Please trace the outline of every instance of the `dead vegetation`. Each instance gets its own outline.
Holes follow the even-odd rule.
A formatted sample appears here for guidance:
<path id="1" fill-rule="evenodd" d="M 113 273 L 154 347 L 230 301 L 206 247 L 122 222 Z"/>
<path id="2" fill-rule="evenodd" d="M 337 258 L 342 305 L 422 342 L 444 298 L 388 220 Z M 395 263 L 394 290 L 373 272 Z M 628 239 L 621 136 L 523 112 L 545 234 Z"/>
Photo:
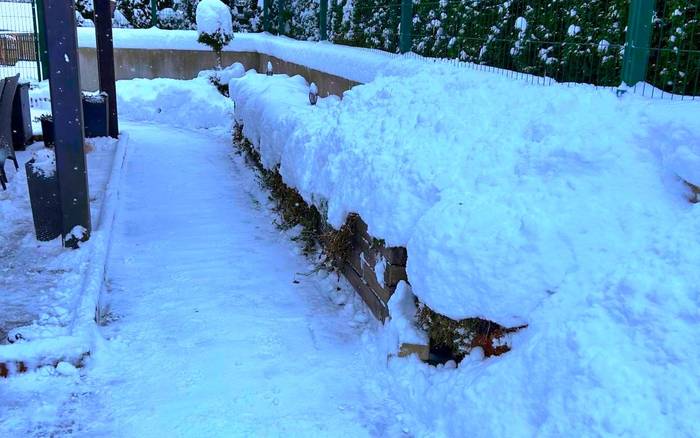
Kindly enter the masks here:
<path id="1" fill-rule="evenodd" d="M 342 227 L 337 230 L 328 225 L 321 213 L 315 206 L 307 204 L 297 190 L 286 185 L 277 169 L 272 170 L 266 169 L 262 166 L 259 153 L 244 136 L 242 125 L 236 124 L 234 131 L 234 144 L 244 155 L 249 164 L 257 170 L 260 184 L 270 192 L 270 199 L 275 205 L 275 210 L 279 215 L 278 227 L 285 230 L 300 226 L 300 233 L 294 240 L 300 241 L 307 256 L 317 255 L 317 270 L 324 269 L 338 273 L 349 260 L 353 250 L 353 236 L 360 218 L 357 214 L 350 214 Z M 476 318 L 470 318 L 456 321 L 435 312 L 420 302 L 416 322 L 429 334 L 431 355 L 438 363 L 453 359 L 459 361 L 477 347 L 482 347 L 485 357 L 498 356 L 510 351 L 509 336 L 526 326 L 508 328 L 487 320 Z M 373 239 L 372 247 L 382 247 L 386 244 L 380 239 Z"/>
<path id="2" fill-rule="evenodd" d="M 686 186 L 690 189 L 690 194 L 688 197 L 689 202 L 694 203 L 700 203 L 700 187 L 697 186 L 689 182 L 685 181 L 683 181 Z"/>
<path id="3" fill-rule="evenodd" d="M 435 312 L 422 303 L 419 303 L 417 318 L 419 326 L 427 332 L 430 340 L 431 352 L 435 355 L 459 361 L 469 354 L 473 349 L 478 347 L 482 348 L 485 357 L 498 356 L 511 350 L 508 336 L 526 327 L 526 325 L 508 328 L 491 321 L 478 318 L 469 318 L 456 321 Z"/>
<path id="4" fill-rule="evenodd" d="M 275 204 L 274 208 L 280 219 L 275 223 L 280 229 L 287 230 L 300 226 L 299 234 L 292 239 L 299 242 L 303 245 L 303 253 L 310 257 L 318 254 L 317 268 L 339 272 L 343 265 L 348 259 L 352 250 L 352 241 L 354 225 L 359 216 L 353 214 L 349 215 L 345 224 L 337 230 L 329 226 L 317 207 L 306 202 L 296 189 L 292 188 L 285 184 L 278 169 L 270 170 L 263 167 L 261 163 L 260 156 L 253 146 L 243 135 L 241 126 L 237 124 L 234 130 L 234 143 L 245 156 L 248 163 L 258 171 L 258 178 L 261 185 L 269 191 L 269 199 Z"/>

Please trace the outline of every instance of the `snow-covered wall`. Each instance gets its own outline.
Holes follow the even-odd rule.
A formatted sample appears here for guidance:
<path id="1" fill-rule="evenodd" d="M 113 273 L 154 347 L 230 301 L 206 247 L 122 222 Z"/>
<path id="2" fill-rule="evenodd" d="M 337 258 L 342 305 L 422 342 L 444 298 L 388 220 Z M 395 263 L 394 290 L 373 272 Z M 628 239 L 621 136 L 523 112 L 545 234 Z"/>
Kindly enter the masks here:
<path id="1" fill-rule="evenodd" d="M 379 50 L 356 48 L 328 43 L 299 41 L 284 37 L 273 36 L 268 34 L 236 33 L 233 39 L 224 49 L 224 53 L 255 53 L 268 55 L 287 62 L 305 66 L 311 69 L 348 79 L 352 81 L 364 83 L 373 80 L 378 72 L 397 56 Z M 197 43 L 197 31 L 164 30 L 152 28 L 153 29 L 114 29 L 114 49 L 143 49 L 157 51 L 199 51 L 212 52 L 208 46 Z M 78 28 L 79 48 L 95 48 L 94 28 Z"/>
<path id="2" fill-rule="evenodd" d="M 342 100 L 328 97 L 312 107 L 308 101 L 308 85 L 302 77 L 267 76 L 251 72 L 229 83 L 238 122 L 244 125 L 244 135 L 256 146 L 266 167 L 274 169 L 309 202 L 327 206 L 329 222 L 338 228 L 353 211 L 367 221 L 369 234 L 408 249 L 407 270 L 413 293 L 434 310 L 455 319 L 477 316 L 507 325 L 527 323 L 528 327 L 513 337 L 512 351 L 500 358 L 483 361 L 478 357 L 465 359 L 455 372 L 417 368 L 405 363 L 389 364 L 393 373 L 388 386 L 448 436 L 457 436 L 479 424 L 481 430 L 507 436 L 579 434 L 664 436 L 678 430 L 691 434 L 698 411 L 700 348 L 700 270 L 700 206 L 688 202 L 689 191 L 679 176 L 693 177 L 700 155 L 700 103 L 688 101 L 653 101 L 630 94 L 619 98 L 610 90 L 558 85 L 542 87 L 483 72 L 398 59 L 384 68 L 375 80 L 346 92 Z M 434 406 L 456 406 L 456 411 L 434 413 Z"/>

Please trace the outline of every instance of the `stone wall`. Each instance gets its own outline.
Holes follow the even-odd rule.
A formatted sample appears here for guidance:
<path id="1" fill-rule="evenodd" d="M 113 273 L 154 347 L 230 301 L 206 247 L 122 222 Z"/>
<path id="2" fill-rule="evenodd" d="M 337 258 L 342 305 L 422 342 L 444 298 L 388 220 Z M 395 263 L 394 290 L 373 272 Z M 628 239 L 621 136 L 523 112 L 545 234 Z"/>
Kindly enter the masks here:
<path id="1" fill-rule="evenodd" d="M 217 62 L 213 52 L 190 50 L 159 50 L 118 48 L 114 50 L 115 64 L 115 74 L 117 80 L 140 78 L 152 79 L 157 78 L 190 79 L 195 78 L 200 71 L 213 68 Z M 350 80 L 311 69 L 305 66 L 288 62 L 271 56 L 254 52 L 223 52 L 222 57 L 223 66 L 239 62 L 247 69 L 255 69 L 260 72 L 265 72 L 268 60 L 272 63 L 274 72 L 292 75 L 303 75 L 308 81 L 317 83 L 320 96 L 339 95 L 358 83 Z M 81 83 L 83 90 L 97 90 L 98 86 L 97 61 L 95 48 L 79 48 Z"/>

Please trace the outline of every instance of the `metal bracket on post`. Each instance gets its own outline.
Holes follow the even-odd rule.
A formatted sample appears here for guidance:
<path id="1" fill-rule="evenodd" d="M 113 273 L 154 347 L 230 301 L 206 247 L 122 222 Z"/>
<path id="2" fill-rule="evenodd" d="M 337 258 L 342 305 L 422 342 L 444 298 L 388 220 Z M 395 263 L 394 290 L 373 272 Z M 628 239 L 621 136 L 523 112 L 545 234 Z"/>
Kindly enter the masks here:
<path id="1" fill-rule="evenodd" d="M 652 23 L 654 11 L 654 0 L 631 0 L 629 8 L 629 16 L 626 36 L 626 40 L 622 70 L 622 86 L 631 87 L 635 86 L 639 82 L 645 80 L 649 57 L 652 29 Z"/>
<path id="2" fill-rule="evenodd" d="M 151 9 L 151 23 L 152 27 L 157 27 L 158 14 L 156 13 L 158 12 L 157 5 L 157 0 L 152 0 L 150 1 Z"/>
<path id="3" fill-rule="evenodd" d="M 411 52 L 412 28 L 412 23 L 413 5 L 412 0 L 401 0 L 401 9 L 399 49 L 401 54 Z"/>
<path id="4" fill-rule="evenodd" d="M 320 41 L 324 41 L 328 39 L 327 26 L 328 4 L 328 0 L 320 0 L 319 22 L 320 34 Z"/>
<path id="5" fill-rule="evenodd" d="M 43 3 L 44 16 L 46 21 L 46 36 L 50 73 L 50 86 L 51 104 L 54 126 L 56 163 L 62 214 L 62 233 L 64 245 L 68 247 L 77 247 L 79 241 L 87 241 L 90 235 L 91 227 L 86 161 L 84 146 L 83 117 L 76 28 L 74 0 L 50 0 Z"/>
<path id="6" fill-rule="evenodd" d="M 109 124 L 109 135 L 113 138 L 117 138 L 119 131 L 118 125 L 117 102 L 115 79 L 112 25 L 110 0 L 94 0 L 96 44 L 97 61 L 100 90 L 108 95 Z"/>

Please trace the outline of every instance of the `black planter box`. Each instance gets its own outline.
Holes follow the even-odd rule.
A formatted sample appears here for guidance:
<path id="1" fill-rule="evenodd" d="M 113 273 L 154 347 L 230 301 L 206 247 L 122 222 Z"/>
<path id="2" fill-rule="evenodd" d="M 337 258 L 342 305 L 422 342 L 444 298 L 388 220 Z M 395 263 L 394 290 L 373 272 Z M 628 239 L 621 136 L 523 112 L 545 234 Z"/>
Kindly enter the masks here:
<path id="1" fill-rule="evenodd" d="M 40 241 L 50 241 L 60 236 L 62 227 L 62 218 L 61 207 L 59 197 L 59 190 L 56 172 L 49 176 L 44 175 L 43 173 L 35 170 L 34 166 L 35 160 L 33 159 L 25 164 L 28 185 L 33 218 L 37 239 Z"/>
<path id="2" fill-rule="evenodd" d="M 13 102 L 12 116 L 11 127 L 12 125 L 13 146 L 15 150 L 24 150 L 26 145 L 30 143 L 33 136 L 30 110 L 29 91 L 30 83 L 20 83 L 17 87 Z"/>
<path id="3" fill-rule="evenodd" d="M 45 146 L 52 149 L 55 145 L 54 124 L 53 120 L 47 119 L 42 119 L 40 120 L 42 128 L 43 139 Z"/>
<path id="4" fill-rule="evenodd" d="M 98 95 L 83 95 L 84 132 L 86 138 L 101 137 L 105 137 L 109 135 L 108 101 L 108 96 L 103 93 Z"/>

